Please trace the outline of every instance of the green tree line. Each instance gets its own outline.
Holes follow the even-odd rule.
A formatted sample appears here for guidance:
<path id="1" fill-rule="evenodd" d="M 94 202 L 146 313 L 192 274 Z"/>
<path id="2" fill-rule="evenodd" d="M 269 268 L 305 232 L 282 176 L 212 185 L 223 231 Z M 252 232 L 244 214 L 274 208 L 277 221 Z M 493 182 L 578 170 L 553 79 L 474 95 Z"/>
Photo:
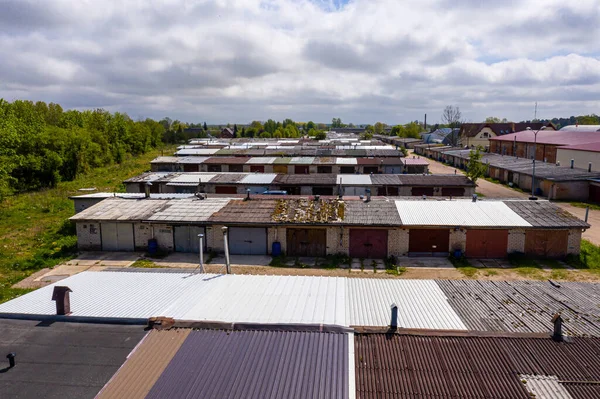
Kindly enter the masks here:
<path id="1" fill-rule="evenodd" d="M 122 162 L 126 157 L 138 155 L 158 146 L 166 139 L 164 126 L 153 120 L 134 121 L 124 113 L 111 113 L 101 109 L 80 111 L 74 110 L 64 111 L 60 105 L 54 103 L 36 102 L 17 100 L 11 103 L 0 98 L 0 200 L 15 193 L 56 186 L 59 181 L 70 181 L 80 174 L 85 173 L 94 168 Z"/>

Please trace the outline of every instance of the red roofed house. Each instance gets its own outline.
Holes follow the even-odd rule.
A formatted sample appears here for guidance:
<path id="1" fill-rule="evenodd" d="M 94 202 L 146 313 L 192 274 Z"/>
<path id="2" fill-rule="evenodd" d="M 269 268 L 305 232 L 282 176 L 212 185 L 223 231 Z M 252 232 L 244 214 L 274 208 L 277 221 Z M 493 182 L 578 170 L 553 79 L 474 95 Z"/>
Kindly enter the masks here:
<path id="1" fill-rule="evenodd" d="M 554 124 L 548 123 L 517 123 L 509 122 L 507 123 L 466 123 L 462 124 L 459 134 L 460 138 L 460 142 L 462 146 L 471 147 L 476 147 L 480 146 L 484 148 L 488 148 L 490 144 L 490 139 L 501 136 L 507 135 L 515 132 L 524 131 L 528 126 L 535 130 L 539 129 L 545 126 L 548 129 L 555 130 Z"/>

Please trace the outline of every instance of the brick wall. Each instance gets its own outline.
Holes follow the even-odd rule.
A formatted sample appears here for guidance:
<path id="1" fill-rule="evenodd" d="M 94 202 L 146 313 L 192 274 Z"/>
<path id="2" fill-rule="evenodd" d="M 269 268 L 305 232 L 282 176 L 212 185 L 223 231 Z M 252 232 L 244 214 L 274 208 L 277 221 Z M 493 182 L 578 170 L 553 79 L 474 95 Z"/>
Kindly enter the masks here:
<path id="1" fill-rule="evenodd" d="M 521 253 L 525 253 L 525 231 L 522 229 L 513 229 L 508 231 L 508 241 L 507 252 L 508 254 L 517 252 Z"/>
<path id="2" fill-rule="evenodd" d="M 101 250 L 101 240 L 100 227 L 98 223 L 78 222 L 76 224 L 76 228 L 78 247 L 81 250 Z"/>
<path id="3" fill-rule="evenodd" d="M 269 254 L 271 254 L 272 246 L 273 242 L 280 242 L 282 252 L 286 253 L 286 229 L 283 227 L 270 227 L 267 232 L 268 236 L 268 247 L 267 249 Z"/>
<path id="4" fill-rule="evenodd" d="M 580 229 L 573 229 L 569 231 L 568 242 L 567 253 L 570 254 L 578 255 L 580 253 L 580 249 L 582 234 L 582 230 Z"/>
<path id="5" fill-rule="evenodd" d="M 157 241 L 158 247 L 161 250 L 170 252 L 174 250 L 173 227 L 168 225 L 162 224 L 154 224 L 152 226 L 154 230 L 154 237 Z"/>
<path id="6" fill-rule="evenodd" d="M 392 229 L 388 231 L 388 256 L 397 256 L 395 257 L 407 256 L 409 248 L 409 230 L 403 229 Z"/>
<path id="7" fill-rule="evenodd" d="M 209 252 L 211 251 L 220 252 L 224 252 L 224 239 L 222 229 L 223 225 L 215 225 L 211 226 L 206 226 L 207 244 L 207 248 Z"/>
<path id="8" fill-rule="evenodd" d="M 340 253 L 348 255 L 349 253 L 349 228 L 345 227 L 328 227 L 326 233 L 327 254 L 336 254 Z"/>
<path id="9" fill-rule="evenodd" d="M 148 224 L 136 223 L 134 225 L 134 244 L 136 250 L 146 250 L 148 246 L 148 240 L 152 238 L 152 226 Z"/>
<path id="10" fill-rule="evenodd" d="M 449 236 L 449 249 L 452 251 L 460 250 L 464 253 L 466 249 L 466 230 L 460 229 L 456 231 L 452 229 Z"/>

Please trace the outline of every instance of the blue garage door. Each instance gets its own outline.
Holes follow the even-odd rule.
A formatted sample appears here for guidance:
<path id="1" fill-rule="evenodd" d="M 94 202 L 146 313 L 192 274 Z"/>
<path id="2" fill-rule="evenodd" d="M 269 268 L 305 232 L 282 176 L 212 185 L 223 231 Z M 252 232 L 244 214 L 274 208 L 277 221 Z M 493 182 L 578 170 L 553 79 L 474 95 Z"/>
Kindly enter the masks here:
<path id="1" fill-rule="evenodd" d="M 261 228 L 231 227 L 229 230 L 229 248 L 230 254 L 249 255 L 267 255 L 267 228 Z"/>

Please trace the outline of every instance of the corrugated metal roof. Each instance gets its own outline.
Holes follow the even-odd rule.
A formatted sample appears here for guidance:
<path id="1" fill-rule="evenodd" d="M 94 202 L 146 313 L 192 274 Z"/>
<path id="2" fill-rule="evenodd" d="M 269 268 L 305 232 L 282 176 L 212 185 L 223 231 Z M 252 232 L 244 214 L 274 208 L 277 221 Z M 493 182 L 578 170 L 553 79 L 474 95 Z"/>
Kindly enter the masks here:
<path id="1" fill-rule="evenodd" d="M 527 390 L 535 399 L 573 399 L 573 398 L 563 385 L 562 386 L 556 376 L 530 375 L 524 374 L 520 375 L 521 381 L 524 383 Z"/>
<path id="2" fill-rule="evenodd" d="M 337 175 L 336 184 L 340 184 L 344 186 L 359 186 L 372 185 L 372 181 L 370 175 L 361 175 L 345 174 Z"/>
<path id="3" fill-rule="evenodd" d="M 230 200 L 226 198 L 210 198 L 202 200 L 194 198 L 185 200 L 170 200 L 159 210 L 146 219 L 150 221 L 167 221 L 190 222 L 203 222 L 208 221 L 211 216 L 222 208 L 227 205 Z"/>
<path id="4" fill-rule="evenodd" d="M 165 184 L 168 186 L 197 186 L 200 181 L 204 183 L 208 182 L 218 174 L 214 174 L 206 173 L 208 174 L 194 173 L 184 173 L 177 176 Z"/>
<path id="5" fill-rule="evenodd" d="M 411 201 L 397 200 L 396 204 L 403 225 L 436 226 L 470 226 L 493 227 L 532 227 L 529 223 L 500 201 L 479 201 L 465 200 L 443 201 Z"/>
<path id="6" fill-rule="evenodd" d="M 385 326 L 390 324 L 391 316 L 391 306 L 394 302 L 398 307 L 398 319 L 399 327 L 406 328 L 437 329 L 466 330 L 467 328 L 458 315 L 449 304 L 444 293 L 433 280 L 364 279 L 349 278 L 347 282 L 347 296 L 348 300 L 347 313 L 347 318 L 349 325 L 373 326 Z"/>
<path id="7" fill-rule="evenodd" d="M 348 398 L 348 343 L 347 334 L 332 333 L 263 331 L 233 331 L 193 330 L 148 395 L 148 399 L 169 397 L 188 398 L 254 398 L 258 399 L 281 398 Z"/>
<path id="8" fill-rule="evenodd" d="M 429 165 L 429 162 L 424 158 L 402 158 L 402 163 L 405 165 Z"/>
<path id="9" fill-rule="evenodd" d="M 590 228 L 589 224 L 571 214 L 567 211 L 547 201 L 514 200 L 504 201 L 505 204 L 533 226 L 538 227 L 573 227 Z"/>
<path id="10" fill-rule="evenodd" d="M 270 224 L 272 221 L 271 217 L 274 211 L 276 204 L 276 200 L 245 201 L 240 199 L 230 201 L 226 206 L 213 214 L 209 219 L 211 223 L 227 223 L 244 224 L 248 223 L 261 224 Z"/>
<path id="11" fill-rule="evenodd" d="M 119 399 L 123 398 L 132 399 L 144 399 L 150 391 L 167 366 L 171 361 L 191 331 L 187 329 L 179 329 L 165 331 L 151 330 L 133 352 L 129 355 L 127 360 L 96 397 L 96 399 Z"/>
<path id="12" fill-rule="evenodd" d="M 163 178 L 172 174 L 174 172 L 147 172 L 140 175 L 125 180 L 125 182 L 138 183 L 150 182 L 158 180 Z"/>
<path id="13" fill-rule="evenodd" d="M 367 202 L 361 201 L 345 201 L 345 209 L 343 223 L 348 224 L 361 225 L 367 228 L 371 226 L 383 226 L 400 225 L 401 221 L 396 207 L 394 201 L 371 201 Z"/>
<path id="14" fill-rule="evenodd" d="M 252 174 L 248 175 L 241 180 L 240 183 L 245 184 L 267 184 L 267 185 L 271 184 L 277 175 L 278 174 L 260 173 L 255 173 L 257 174 Z"/>
<path id="15" fill-rule="evenodd" d="M 289 164 L 292 158 L 290 157 L 278 157 L 274 160 L 273 164 Z"/>
<path id="16" fill-rule="evenodd" d="M 274 157 L 252 157 L 245 163 L 250 164 L 271 164 L 278 158 Z"/>
<path id="17" fill-rule="evenodd" d="M 355 158 L 342 158 L 338 157 L 337 159 L 336 157 L 336 164 L 341 165 L 357 165 L 357 159 Z"/>
<path id="18" fill-rule="evenodd" d="M 201 155 L 210 155 L 214 154 L 220 150 L 217 148 L 198 148 L 196 149 L 183 149 L 176 152 L 177 157 L 178 156 L 182 156 Z"/>

